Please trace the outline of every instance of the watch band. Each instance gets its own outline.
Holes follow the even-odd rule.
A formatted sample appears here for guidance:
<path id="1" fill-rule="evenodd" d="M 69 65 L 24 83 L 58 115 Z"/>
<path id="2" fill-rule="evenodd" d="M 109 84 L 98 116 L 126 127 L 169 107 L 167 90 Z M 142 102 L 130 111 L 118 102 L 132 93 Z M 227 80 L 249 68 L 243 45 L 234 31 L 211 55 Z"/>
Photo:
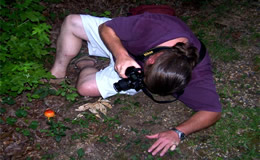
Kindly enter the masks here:
<path id="1" fill-rule="evenodd" d="M 170 129 L 177 133 L 179 138 L 181 139 L 179 140 L 184 140 L 186 136 L 185 135 L 184 133 L 179 130 L 175 128 L 172 128 L 174 129 Z"/>

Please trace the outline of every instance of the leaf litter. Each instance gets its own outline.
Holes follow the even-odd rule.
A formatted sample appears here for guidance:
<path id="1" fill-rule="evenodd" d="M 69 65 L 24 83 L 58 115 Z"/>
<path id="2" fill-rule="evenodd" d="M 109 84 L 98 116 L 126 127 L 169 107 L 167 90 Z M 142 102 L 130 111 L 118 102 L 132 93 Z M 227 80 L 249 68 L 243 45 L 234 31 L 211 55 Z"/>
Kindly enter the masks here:
<path id="1" fill-rule="evenodd" d="M 109 100 L 100 98 L 95 102 L 93 103 L 87 103 L 80 106 L 76 109 L 75 110 L 75 111 L 82 112 L 87 110 L 94 114 L 97 117 L 101 119 L 102 119 L 99 113 L 100 112 L 105 115 L 107 115 L 107 108 L 112 109 L 112 105 L 111 105 Z M 83 116 L 83 115 L 84 114 L 80 113 L 78 114 L 76 119 Z"/>

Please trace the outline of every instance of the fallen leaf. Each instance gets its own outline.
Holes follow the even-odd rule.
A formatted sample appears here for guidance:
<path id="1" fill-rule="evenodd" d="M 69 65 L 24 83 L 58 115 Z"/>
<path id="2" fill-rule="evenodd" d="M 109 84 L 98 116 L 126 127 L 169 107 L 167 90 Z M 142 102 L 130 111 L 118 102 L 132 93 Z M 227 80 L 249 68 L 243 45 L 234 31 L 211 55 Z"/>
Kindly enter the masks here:
<path id="1" fill-rule="evenodd" d="M 102 98 L 98 99 L 99 100 L 93 103 L 87 103 L 80 106 L 76 109 L 74 110 L 77 111 L 84 111 L 88 110 L 92 113 L 96 115 L 95 116 L 101 119 L 101 117 L 99 113 L 100 112 L 105 115 L 107 114 L 107 108 L 112 109 L 112 105 L 109 102 L 111 101 L 104 99 L 100 99 Z M 81 117 L 81 114 L 80 114 L 76 117 Z"/>

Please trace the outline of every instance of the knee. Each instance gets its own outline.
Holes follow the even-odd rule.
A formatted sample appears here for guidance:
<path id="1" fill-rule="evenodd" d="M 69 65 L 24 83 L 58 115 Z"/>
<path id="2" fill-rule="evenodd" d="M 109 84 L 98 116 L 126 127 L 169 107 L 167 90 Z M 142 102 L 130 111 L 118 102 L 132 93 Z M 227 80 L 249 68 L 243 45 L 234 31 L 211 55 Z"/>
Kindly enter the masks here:
<path id="1" fill-rule="evenodd" d="M 97 87 L 96 89 L 95 85 L 87 83 L 87 82 L 83 83 L 77 85 L 77 90 L 80 95 L 85 96 L 99 96 L 99 94 L 97 94 Z"/>
<path id="2" fill-rule="evenodd" d="M 77 90 L 80 95 L 85 96 L 90 96 L 88 95 L 87 95 L 91 89 L 90 85 L 89 85 L 85 83 L 82 83 L 77 85 Z"/>
<path id="3" fill-rule="evenodd" d="M 75 27 L 79 26 L 79 25 L 81 21 L 81 19 L 80 15 L 76 14 L 71 14 L 67 16 L 64 21 L 63 24 L 64 27 L 70 27 L 68 28 Z"/>

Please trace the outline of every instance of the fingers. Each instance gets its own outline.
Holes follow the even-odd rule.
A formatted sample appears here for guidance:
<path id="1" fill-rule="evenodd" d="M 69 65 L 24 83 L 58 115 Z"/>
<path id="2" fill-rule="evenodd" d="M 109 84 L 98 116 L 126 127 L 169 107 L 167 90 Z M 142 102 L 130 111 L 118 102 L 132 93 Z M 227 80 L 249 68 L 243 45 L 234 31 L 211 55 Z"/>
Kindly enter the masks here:
<path id="1" fill-rule="evenodd" d="M 115 69 L 121 78 L 127 78 L 126 74 L 125 76 L 125 72 L 127 68 L 128 67 L 120 66 L 115 66 Z"/>
<path id="2" fill-rule="evenodd" d="M 148 150 L 148 152 L 152 152 L 152 154 L 153 156 L 157 154 L 157 153 L 161 151 L 160 156 L 164 156 L 166 152 L 170 149 L 171 151 L 175 150 L 176 146 L 177 146 L 177 144 L 173 144 L 173 142 L 164 141 L 160 140 L 157 140 Z"/>
<path id="3" fill-rule="evenodd" d="M 138 65 L 131 64 L 127 65 L 127 64 L 121 67 L 117 67 L 116 70 L 118 72 L 119 76 L 123 78 L 127 78 L 127 76 L 125 74 L 127 68 L 132 66 L 136 68 L 140 68 L 140 66 Z"/>
<path id="4" fill-rule="evenodd" d="M 160 156 L 164 156 L 164 154 L 168 151 L 171 146 L 172 145 L 167 144 L 163 149 L 161 153 L 160 152 Z"/>
<path id="5" fill-rule="evenodd" d="M 148 150 L 148 152 L 152 152 L 153 151 L 152 155 L 158 154 L 156 153 L 159 151 L 157 151 L 159 147 L 157 146 L 161 146 L 159 145 L 163 142 L 161 140 L 157 140 Z M 156 150 L 153 149 L 157 148 L 156 149 Z M 161 149 L 161 148 L 160 147 L 160 149 Z"/>
<path id="6" fill-rule="evenodd" d="M 146 137 L 150 139 L 157 139 L 159 135 L 160 134 L 155 134 L 153 135 L 147 135 Z"/>
<path id="7" fill-rule="evenodd" d="M 171 145 L 167 142 L 163 142 L 163 140 L 152 153 L 153 156 L 157 154 L 157 153 L 161 151 L 160 156 L 163 156 L 169 149 Z M 149 153 L 149 150 L 148 151 Z"/>
<path id="8" fill-rule="evenodd" d="M 179 142 L 175 143 L 171 146 L 170 150 L 173 151 L 175 150 L 179 143 L 177 143 Z"/>
<path id="9" fill-rule="evenodd" d="M 126 69 L 131 66 L 132 66 L 136 68 L 141 68 L 140 66 L 136 61 L 129 57 L 130 58 L 128 58 L 121 60 L 121 59 L 116 61 L 115 69 L 119 75 L 119 76 L 123 78 L 127 78 L 127 76 L 125 74 Z"/>
<path id="10" fill-rule="evenodd" d="M 148 136 L 146 136 L 147 138 L 152 139 L 158 139 L 148 150 L 148 152 L 152 152 L 153 157 L 156 154 L 161 151 L 160 156 L 162 156 L 170 149 L 172 151 L 176 149 L 177 145 L 178 145 L 180 140 L 179 140 L 178 136 L 177 136 L 171 132 L 167 131 L 168 132 L 164 132 Z"/>
<path id="11" fill-rule="evenodd" d="M 172 151 L 176 149 L 176 144 L 173 144 L 171 148 L 169 149 Z"/>

